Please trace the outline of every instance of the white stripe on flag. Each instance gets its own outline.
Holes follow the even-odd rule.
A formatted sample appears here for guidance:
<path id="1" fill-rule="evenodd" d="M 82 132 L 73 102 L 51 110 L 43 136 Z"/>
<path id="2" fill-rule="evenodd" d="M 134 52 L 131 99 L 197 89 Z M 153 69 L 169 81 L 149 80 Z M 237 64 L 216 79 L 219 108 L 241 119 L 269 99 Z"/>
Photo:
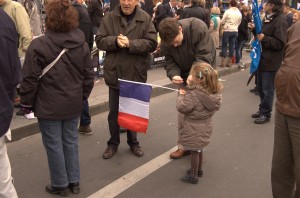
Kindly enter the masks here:
<path id="1" fill-rule="evenodd" d="M 147 119 L 149 119 L 149 103 L 147 102 L 141 101 L 133 98 L 129 98 L 120 96 L 119 99 L 119 112 L 121 112 L 133 115 Z"/>

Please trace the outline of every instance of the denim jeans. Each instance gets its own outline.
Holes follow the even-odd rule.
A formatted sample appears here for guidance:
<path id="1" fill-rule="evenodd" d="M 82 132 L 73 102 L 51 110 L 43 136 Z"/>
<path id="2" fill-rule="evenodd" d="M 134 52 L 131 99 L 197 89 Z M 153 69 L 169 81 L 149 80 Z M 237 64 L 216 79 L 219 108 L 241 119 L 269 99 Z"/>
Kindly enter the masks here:
<path id="1" fill-rule="evenodd" d="M 117 89 L 109 88 L 109 109 L 110 109 L 108 117 L 109 128 L 111 137 L 107 143 L 108 146 L 116 148 L 119 146 L 120 142 L 120 126 L 118 125 L 118 121 L 119 101 L 119 90 Z M 137 140 L 137 133 L 128 130 L 127 133 L 127 142 L 130 147 L 139 145 L 139 143 Z"/>
<path id="2" fill-rule="evenodd" d="M 89 114 L 89 105 L 88 100 L 85 100 L 83 103 L 83 108 L 80 119 L 80 125 L 85 126 L 89 125 L 91 122 L 91 118 Z"/>
<path id="3" fill-rule="evenodd" d="M 258 69 L 257 74 L 257 84 L 258 92 L 260 97 L 260 101 L 259 110 L 262 115 L 269 117 L 271 117 L 272 107 L 273 107 L 274 91 L 275 87 L 274 86 L 274 82 L 276 71 L 259 71 Z"/>
<path id="4" fill-rule="evenodd" d="M 229 57 L 232 58 L 234 56 L 235 42 L 238 35 L 238 32 L 225 32 L 223 33 L 222 42 L 222 57 L 227 57 L 227 47 L 229 43 Z"/>
<path id="5" fill-rule="evenodd" d="M 246 41 L 245 40 L 241 41 L 242 40 L 236 40 L 236 54 L 235 52 L 236 56 L 235 54 L 236 59 L 236 63 L 240 63 L 239 62 L 242 57 L 242 50 L 243 46 Z"/>
<path id="6" fill-rule="evenodd" d="M 79 182 L 80 178 L 79 158 L 78 145 L 78 139 L 77 126 L 79 121 L 79 117 L 67 120 L 49 120 L 38 118 L 39 127 L 41 132 L 42 136 L 43 143 L 47 153 L 48 163 L 51 179 L 51 185 L 54 187 L 66 187 L 70 183 Z"/>

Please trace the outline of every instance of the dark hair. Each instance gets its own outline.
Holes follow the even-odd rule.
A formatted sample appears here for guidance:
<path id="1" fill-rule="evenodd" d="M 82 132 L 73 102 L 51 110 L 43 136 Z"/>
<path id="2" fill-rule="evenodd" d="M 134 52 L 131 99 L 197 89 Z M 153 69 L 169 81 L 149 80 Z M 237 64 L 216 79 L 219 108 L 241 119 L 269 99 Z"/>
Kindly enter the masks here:
<path id="1" fill-rule="evenodd" d="M 285 2 L 287 3 L 284 3 L 284 7 L 289 8 L 290 8 L 290 7 L 289 3 Z"/>
<path id="2" fill-rule="evenodd" d="M 167 45 L 171 45 L 176 37 L 180 32 L 179 33 L 179 28 L 180 24 L 178 23 L 176 19 L 168 17 L 169 18 L 167 18 L 163 20 L 159 23 L 159 34 L 162 42 L 166 43 Z"/>
<path id="3" fill-rule="evenodd" d="M 198 0 L 191 0 L 191 4 L 195 6 L 199 4 Z"/>
<path id="4" fill-rule="evenodd" d="M 231 7 L 237 7 L 237 1 L 233 0 L 231 0 L 229 3 Z"/>
<path id="5" fill-rule="evenodd" d="M 45 10 L 46 12 L 47 19 L 45 23 L 45 24 L 47 30 L 51 30 L 55 32 L 68 32 L 72 29 L 77 27 L 78 25 L 78 13 L 74 7 L 72 6 L 68 0 L 52 0 L 47 2 Z"/>
<path id="6" fill-rule="evenodd" d="M 189 0 L 183 0 L 184 5 L 188 5 L 191 1 Z"/>

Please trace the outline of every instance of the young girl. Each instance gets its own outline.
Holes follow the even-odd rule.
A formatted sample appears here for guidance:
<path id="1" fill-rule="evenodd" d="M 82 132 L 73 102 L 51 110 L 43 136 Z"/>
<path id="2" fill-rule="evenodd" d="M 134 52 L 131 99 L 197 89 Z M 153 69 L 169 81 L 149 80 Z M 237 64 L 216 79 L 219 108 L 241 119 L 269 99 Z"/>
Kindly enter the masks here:
<path id="1" fill-rule="evenodd" d="M 179 112 L 178 118 L 179 122 L 179 133 L 181 136 L 182 144 L 186 149 L 191 151 L 191 169 L 187 170 L 187 175 L 182 178 L 182 181 L 195 184 L 198 183 L 198 175 L 200 178 L 203 174 L 202 168 L 203 148 L 209 144 L 213 128 L 212 123 L 212 115 L 220 108 L 222 95 L 220 93 L 222 86 L 218 81 L 218 73 L 208 63 L 195 63 L 192 68 L 189 76 L 187 80 L 187 90 L 180 89 L 177 101 L 177 109 Z"/>

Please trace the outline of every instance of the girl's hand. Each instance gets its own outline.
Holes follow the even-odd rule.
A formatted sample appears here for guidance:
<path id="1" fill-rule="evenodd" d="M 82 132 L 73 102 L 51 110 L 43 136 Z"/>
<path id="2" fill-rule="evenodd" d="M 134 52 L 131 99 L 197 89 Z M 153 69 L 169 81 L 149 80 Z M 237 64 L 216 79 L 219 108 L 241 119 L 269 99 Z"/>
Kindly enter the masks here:
<path id="1" fill-rule="evenodd" d="M 179 91 L 180 95 L 185 95 L 186 93 L 186 91 L 185 90 L 181 88 Z"/>

